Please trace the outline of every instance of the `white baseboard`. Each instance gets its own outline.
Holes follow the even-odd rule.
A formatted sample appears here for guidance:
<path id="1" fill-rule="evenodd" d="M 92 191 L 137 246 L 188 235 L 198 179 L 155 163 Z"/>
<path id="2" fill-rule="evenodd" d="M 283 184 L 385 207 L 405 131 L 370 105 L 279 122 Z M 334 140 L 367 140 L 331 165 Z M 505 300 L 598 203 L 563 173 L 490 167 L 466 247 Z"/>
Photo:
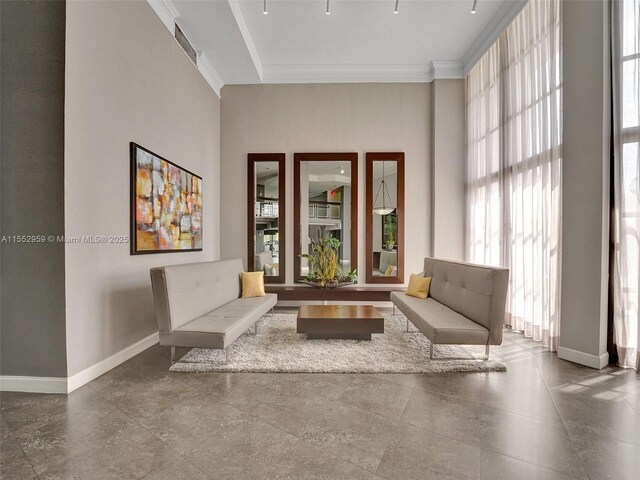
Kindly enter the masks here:
<path id="1" fill-rule="evenodd" d="M 23 376 L 3 376 L 0 376 L 0 391 L 9 392 L 45 393 L 55 393 L 60 394 L 62 393 L 67 394 L 67 378 L 61 377 L 45 377 Z"/>
<path id="2" fill-rule="evenodd" d="M 156 332 L 103 360 L 68 378 L 60 377 L 5 376 L 0 376 L 0 391 L 36 393 L 70 393 L 128 360 L 159 342 L 159 333 Z"/>
<path id="3" fill-rule="evenodd" d="M 590 367 L 596 369 L 603 369 L 609 362 L 609 354 L 605 353 L 599 356 L 575 350 L 560 346 L 558 349 L 558 357 L 562 359 Z"/>
<path id="4" fill-rule="evenodd" d="M 135 356 L 159 342 L 159 333 L 156 332 L 101 361 L 68 378 L 67 388 L 67 392 L 70 393 Z"/>

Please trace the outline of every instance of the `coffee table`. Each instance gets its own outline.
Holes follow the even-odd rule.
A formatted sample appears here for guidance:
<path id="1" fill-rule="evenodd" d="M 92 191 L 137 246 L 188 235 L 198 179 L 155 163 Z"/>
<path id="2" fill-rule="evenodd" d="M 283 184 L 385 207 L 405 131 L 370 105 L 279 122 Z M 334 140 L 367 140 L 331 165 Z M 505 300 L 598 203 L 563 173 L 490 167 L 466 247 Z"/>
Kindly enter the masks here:
<path id="1" fill-rule="evenodd" d="M 299 310 L 297 318 L 297 333 L 306 333 L 308 339 L 344 339 L 371 340 L 371 333 L 384 333 L 384 317 L 370 305 L 302 305 Z"/>

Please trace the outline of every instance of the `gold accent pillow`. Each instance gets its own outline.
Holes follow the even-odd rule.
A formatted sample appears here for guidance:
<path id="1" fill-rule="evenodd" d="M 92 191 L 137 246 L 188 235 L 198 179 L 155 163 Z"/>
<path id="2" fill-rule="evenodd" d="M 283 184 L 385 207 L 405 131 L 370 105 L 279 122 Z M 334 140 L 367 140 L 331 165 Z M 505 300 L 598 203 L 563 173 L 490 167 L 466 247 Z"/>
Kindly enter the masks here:
<path id="1" fill-rule="evenodd" d="M 384 274 L 386 276 L 392 276 L 394 275 L 394 271 L 396 268 L 396 266 L 394 265 L 389 265 L 386 270 Z"/>
<path id="2" fill-rule="evenodd" d="M 258 272 L 242 272 L 242 298 L 262 297 L 266 296 L 264 285 L 264 274 L 263 270 Z"/>
<path id="3" fill-rule="evenodd" d="M 415 274 L 411 274 L 409 284 L 406 291 L 407 295 L 422 299 L 428 298 L 432 277 L 423 277 Z"/>

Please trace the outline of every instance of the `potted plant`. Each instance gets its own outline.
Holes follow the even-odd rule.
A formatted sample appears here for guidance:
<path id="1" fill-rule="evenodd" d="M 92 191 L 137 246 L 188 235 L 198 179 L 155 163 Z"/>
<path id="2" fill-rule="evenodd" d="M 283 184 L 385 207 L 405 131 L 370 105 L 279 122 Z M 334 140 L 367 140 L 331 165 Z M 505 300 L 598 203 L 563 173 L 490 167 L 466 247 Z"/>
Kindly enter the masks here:
<path id="1" fill-rule="evenodd" d="M 395 242 L 393 233 L 389 231 L 388 235 L 387 242 L 386 246 L 388 251 L 392 251 L 394 247 Z"/>
<path id="2" fill-rule="evenodd" d="M 309 274 L 304 278 L 303 282 L 313 286 L 324 288 L 333 288 L 355 283 L 357 282 L 357 271 L 351 270 L 345 274 L 342 270 L 339 260 L 340 241 L 332 236 L 328 236 L 318 241 L 312 240 L 311 245 L 310 253 L 306 254 L 301 254 L 300 257 L 307 259 L 309 270 Z"/>

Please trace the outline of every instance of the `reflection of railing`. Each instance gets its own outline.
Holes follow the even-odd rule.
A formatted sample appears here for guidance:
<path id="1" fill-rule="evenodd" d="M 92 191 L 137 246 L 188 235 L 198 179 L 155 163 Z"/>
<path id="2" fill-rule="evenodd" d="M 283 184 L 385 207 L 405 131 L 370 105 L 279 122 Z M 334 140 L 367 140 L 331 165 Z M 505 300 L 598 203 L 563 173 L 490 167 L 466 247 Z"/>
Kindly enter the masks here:
<path id="1" fill-rule="evenodd" d="M 255 203 L 255 217 L 268 217 L 273 218 L 278 217 L 278 210 L 279 210 L 277 202 L 264 202 L 260 201 Z"/>
<path id="2" fill-rule="evenodd" d="M 310 204 L 308 212 L 309 219 L 341 219 L 341 205 L 331 204 Z"/>

